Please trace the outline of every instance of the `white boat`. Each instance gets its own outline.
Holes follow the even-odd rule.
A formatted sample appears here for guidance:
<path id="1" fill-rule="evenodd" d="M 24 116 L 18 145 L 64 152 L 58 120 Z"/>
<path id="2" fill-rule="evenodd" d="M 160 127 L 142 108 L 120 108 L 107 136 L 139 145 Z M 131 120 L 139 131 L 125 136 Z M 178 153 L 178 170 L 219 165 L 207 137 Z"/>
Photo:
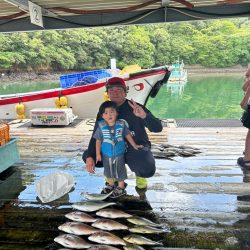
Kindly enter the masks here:
<path id="1" fill-rule="evenodd" d="M 171 70 L 171 74 L 168 83 L 181 83 L 185 84 L 187 81 L 187 72 L 184 68 L 184 64 L 182 60 L 181 64 L 178 59 L 177 62 L 173 64 L 172 63 Z"/>
<path id="2" fill-rule="evenodd" d="M 25 116 L 29 119 L 31 110 L 41 108 L 55 108 L 55 100 L 57 97 L 64 96 L 67 98 L 69 108 L 72 108 L 73 114 L 82 119 L 95 118 L 100 104 L 104 101 L 105 85 L 108 78 L 103 78 L 94 83 L 63 89 L 63 88 L 44 90 L 46 91 L 40 91 L 7 95 L 0 95 L 0 119 L 16 119 L 17 116 L 16 111 L 16 106 L 20 103 L 24 104 L 25 110 Z M 153 68 L 134 73 L 119 76 L 125 80 L 128 90 L 127 99 L 133 99 L 137 102 L 145 105 L 149 97 L 155 97 L 162 85 L 167 82 L 170 75 L 170 72 L 167 66 L 160 66 L 162 67 Z"/>

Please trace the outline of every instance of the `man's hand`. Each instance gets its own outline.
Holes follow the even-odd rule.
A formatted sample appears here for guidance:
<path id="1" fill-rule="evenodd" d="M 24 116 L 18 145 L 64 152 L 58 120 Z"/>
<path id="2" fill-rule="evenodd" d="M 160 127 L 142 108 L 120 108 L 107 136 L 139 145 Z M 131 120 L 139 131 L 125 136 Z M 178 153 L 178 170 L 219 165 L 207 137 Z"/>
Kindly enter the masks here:
<path id="1" fill-rule="evenodd" d="M 136 150 L 140 149 L 144 147 L 143 145 L 138 145 L 136 144 L 132 147 Z"/>
<path id="2" fill-rule="evenodd" d="M 145 119 L 147 115 L 143 108 L 139 105 L 132 99 L 129 101 L 128 102 L 130 106 L 131 107 L 132 107 L 134 115 L 143 119 Z"/>
<path id="3" fill-rule="evenodd" d="M 102 159 L 101 154 L 97 154 L 96 157 L 96 163 L 99 163 L 97 162 L 102 161 Z"/>
<path id="4" fill-rule="evenodd" d="M 88 157 L 87 159 L 86 157 L 86 168 L 88 172 L 94 174 L 95 172 L 95 163 L 93 158 L 92 157 Z"/>

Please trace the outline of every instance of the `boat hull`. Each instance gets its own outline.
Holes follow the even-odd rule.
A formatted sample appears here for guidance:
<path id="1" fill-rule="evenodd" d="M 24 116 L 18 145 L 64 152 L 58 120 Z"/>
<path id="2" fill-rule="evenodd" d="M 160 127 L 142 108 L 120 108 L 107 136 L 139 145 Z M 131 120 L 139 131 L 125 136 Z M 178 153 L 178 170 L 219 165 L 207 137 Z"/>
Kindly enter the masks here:
<path id="1" fill-rule="evenodd" d="M 103 79 L 96 83 L 67 89 L 57 89 L 37 92 L 23 93 L 5 96 L 0 96 L 0 119 L 16 119 L 16 105 L 19 103 L 23 103 L 25 107 L 25 114 L 28 119 L 30 116 L 30 112 L 32 109 L 43 108 L 55 108 L 55 98 L 61 96 L 66 96 L 68 101 L 68 107 L 72 108 L 74 114 L 78 116 L 78 118 L 84 119 L 91 118 L 95 118 L 100 105 L 105 99 L 104 95 L 105 89 L 106 79 Z M 154 92 L 154 97 L 156 91 L 155 87 L 158 86 L 158 89 L 168 79 L 170 72 L 166 66 L 162 66 L 162 67 L 146 70 L 125 76 L 122 76 L 124 79 L 128 88 L 127 98 L 132 99 L 139 103 L 145 105 L 149 96 Z"/>

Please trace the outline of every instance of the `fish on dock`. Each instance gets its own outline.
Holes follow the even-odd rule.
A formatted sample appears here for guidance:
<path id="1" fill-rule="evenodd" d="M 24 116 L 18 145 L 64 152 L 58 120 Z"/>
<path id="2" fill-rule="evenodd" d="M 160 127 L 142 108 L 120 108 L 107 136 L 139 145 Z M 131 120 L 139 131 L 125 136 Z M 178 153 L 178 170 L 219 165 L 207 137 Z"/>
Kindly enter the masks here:
<path id="1" fill-rule="evenodd" d="M 109 232 L 101 231 L 98 232 L 93 234 L 88 237 L 89 240 L 95 242 L 102 244 L 109 245 L 121 245 L 125 246 L 126 244 L 124 240 L 117 236 Z"/>
<path id="2" fill-rule="evenodd" d="M 128 218 L 134 216 L 132 215 L 127 213 L 121 210 L 110 208 L 105 208 L 107 209 L 102 209 L 96 212 L 96 216 L 97 215 L 101 217 L 114 219 L 119 218 Z"/>
<path id="3" fill-rule="evenodd" d="M 87 200 L 96 201 L 102 201 L 108 198 L 113 192 L 113 191 L 107 194 L 93 193 L 86 192 L 82 192 L 81 195 L 85 196 Z"/>
<path id="4" fill-rule="evenodd" d="M 129 231 L 135 233 L 152 234 L 157 234 L 170 232 L 170 230 L 166 229 L 156 228 L 151 226 L 141 225 L 135 225 L 134 227 L 130 228 L 129 227 Z"/>
<path id="5" fill-rule="evenodd" d="M 72 207 L 78 210 L 85 212 L 93 212 L 101 209 L 112 205 L 116 205 L 116 203 L 114 202 L 95 201 L 86 201 L 84 202 L 78 202 L 72 205 Z"/>
<path id="6" fill-rule="evenodd" d="M 125 236 L 123 239 L 128 242 L 133 244 L 142 245 L 152 245 L 150 246 L 157 245 L 163 245 L 159 242 L 153 241 L 152 240 L 147 238 L 140 235 L 135 234 L 132 234 Z"/>
<path id="7" fill-rule="evenodd" d="M 128 226 L 122 224 L 116 221 L 111 219 L 102 218 L 95 221 L 95 222 L 91 224 L 91 226 L 104 230 L 112 231 L 113 230 L 127 230 L 128 228 Z"/>
<path id="8" fill-rule="evenodd" d="M 136 216 L 134 216 L 130 218 L 127 218 L 128 221 L 136 225 L 152 226 L 153 227 L 161 227 L 161 225 L 159 224 L 157 224 L 148 219 L 142 217 Z"/>
<path id="9" fill-rule="evenodd" d="M 91 247 L 90 246 L 89 250 L 120 250 L 120 249 L 113 246 L 105 245 L 95 245 Z"/>
<path id="10" fill-rule="evenodd" d="M 90 235 L 94 233 L 99 231 L 99 230 L 93 227 L 83 223 L 79 222 L 65 222 L 65 223 L 59 226 L 58 229 L 67 233 L 73 234 L 76 235 Z"/>
<path id="11" fill-rule="evenodd" d="M 64 216 L 67 218 L 73 221 L 81 222 L 86 223 L 92 223 L 96 221 L 97 219 L 88 214 L 81 211 L 75 211 L 68 213 Z"/>
<path id="12" fill-rule="evenodd" d="M 61 245 L 65 247 L 77 249 L 81 249 L 90 248 L 93 244 L 88 243 L 87 241 L 78 236 L 71 234 L 63 234 L 58 236 L 53 240 L 56 242 Z"/>
<path id="13" fill-rule="evenodd" d="M 128 244 L 125 246 L 123 246 L 124 250 L 144 250 L 146 249 L 142 247 L 142 246 L 134 244 Z"/>

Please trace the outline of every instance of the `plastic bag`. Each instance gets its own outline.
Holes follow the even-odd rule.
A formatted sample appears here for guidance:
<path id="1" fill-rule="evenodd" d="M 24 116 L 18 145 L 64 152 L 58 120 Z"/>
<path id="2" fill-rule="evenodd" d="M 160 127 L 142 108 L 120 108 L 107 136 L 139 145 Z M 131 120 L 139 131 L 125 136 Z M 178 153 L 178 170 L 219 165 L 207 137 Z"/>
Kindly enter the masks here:
<path id="1" fill-rule="evenodd" d="M 35 185 L 37 194 L 40 200 L 44 203 L 50 202 L 55 200 L 61 197 L 70 191 L 74 186 L 74 181 L 73 177 L 69 174 L 61 171 L 58 171 L 54 173 L 47 176 L 42 177 Z"/>

